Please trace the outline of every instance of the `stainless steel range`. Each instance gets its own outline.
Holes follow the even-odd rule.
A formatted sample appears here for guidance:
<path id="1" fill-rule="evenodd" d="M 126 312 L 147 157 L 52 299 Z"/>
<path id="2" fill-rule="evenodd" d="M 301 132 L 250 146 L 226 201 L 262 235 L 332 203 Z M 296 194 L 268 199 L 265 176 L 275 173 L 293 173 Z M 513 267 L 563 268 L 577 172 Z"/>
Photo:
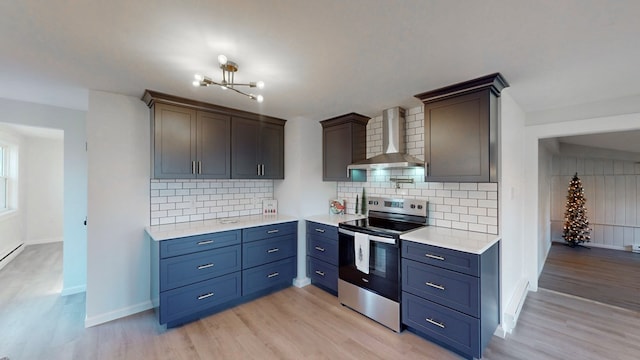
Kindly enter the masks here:
<path id="1" fill-rule="evenodd" d="M 410 199 L 369 198 L 368 203 L 368 218 L 339 223 L 339 267 L 338 296 L 341 303 L 375 320 L 397 332 L 401 331 L 400 320 L 400 297 L 401 293 L 400 262 L 400 236 L 405 233 L 427 225 L 427 212 L 428 202 Z"/>

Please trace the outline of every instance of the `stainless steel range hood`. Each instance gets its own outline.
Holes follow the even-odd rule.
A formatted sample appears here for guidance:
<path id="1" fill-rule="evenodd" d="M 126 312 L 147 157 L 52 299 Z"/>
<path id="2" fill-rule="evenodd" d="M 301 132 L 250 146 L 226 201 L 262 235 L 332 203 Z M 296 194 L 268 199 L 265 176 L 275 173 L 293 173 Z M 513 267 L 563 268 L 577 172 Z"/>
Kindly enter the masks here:
<path id="1" fill-rule="evenodd" d="M 416 157 L 409 155 L 405 153 L 405 110 L 399 107 L 394 107 L 383 111 L 382 117 L 383 133 L 383 153 L 361 161 L 348 165 L 347 169 L 388 169 L 418 167 L 424 166 L 424 162 Z"/>

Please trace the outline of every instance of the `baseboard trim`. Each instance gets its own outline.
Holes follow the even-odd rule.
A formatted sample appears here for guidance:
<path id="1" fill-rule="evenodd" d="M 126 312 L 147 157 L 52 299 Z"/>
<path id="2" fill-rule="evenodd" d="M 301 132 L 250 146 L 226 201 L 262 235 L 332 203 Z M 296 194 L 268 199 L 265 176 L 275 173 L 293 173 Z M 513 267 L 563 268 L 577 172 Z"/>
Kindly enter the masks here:
<path id="1" fill-rule="evenodd" d="M 307 277 L 303 277 L 305 278 L 297 278 L 293 280 L 293 286 L 300 288 L 307 286 L 311 284 L 311 279 Z"/>
<path id="2" fill-rule="evenodd" d="M 31 245 L 46 244 L 50 243 L 63 242 L 64 238 L 62 237 L 51 237 L 49 238 L 32 239 L 27 241 L 26 240 L 26 245 Z"/>
<path id="3" fill-rule="evenodd" d="M 17 247 L 10 251 L 10 252 L 0 259 L 0 269 L 2 269 L 3 268 L 19 255 L 24 249 L 26 244 L 22 243 L 17 246 Z"/>
<path id="4" fill-rule="evenodd" d="M 501 325 L 502 329 L 505 333 L 505 335 L 512 332 L 516 325 L 527 295 L 529 290 L 529 281 L 525 279 L 521 279 L 518 283 L 511 299 L 504 312 L 503 321 Z"/>
<path id="5" fill-rule="evenodd" d="M 102 314 L 85 318 L 85 328 L 88 328 L 121 318 L 135 314 L 147 310 L 152 309 L 152 304 L 150 300 L 131 306 Z"/>
<path id="6" fill-rule="evenodd" d="M 61 296 L 67 296 L 76 294 L 84 292 L 86 292 L 86 285 L 79 285 L 77 286 L 63 288 L 61 292 Z"/>
<path id="7" fill-rule="evenodd" d="M 628 245 L 626 246 L 619 246 L 602 244 L 598 243 L 589 242 L 585 242 L 581 244 L 586 247 L 601 248 L 615 250 L 628 251 Z M 557 240 L 559 239 L 555 239 L 551 241 L 554 243 L 562 244 L 566 244 L 566 243 L 563 239 Z"/>
<path id="8" fill-rule="evenodd" d="M 502 325 L 503 324 L 499 324 L 494 333 L 494 335 L 499 337 L 503 339 L 505 339 L 507 335 L 507 332 Z"/>

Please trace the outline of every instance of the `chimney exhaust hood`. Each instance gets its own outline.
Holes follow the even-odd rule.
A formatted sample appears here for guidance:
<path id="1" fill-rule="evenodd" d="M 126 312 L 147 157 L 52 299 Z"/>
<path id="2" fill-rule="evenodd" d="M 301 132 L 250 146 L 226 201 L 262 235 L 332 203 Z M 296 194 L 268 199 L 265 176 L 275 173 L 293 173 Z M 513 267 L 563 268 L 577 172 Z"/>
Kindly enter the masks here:
<path id="1" fill-rule="evenodd" d="M 383 153 L 361 161 L 348 165 L 347 170 L 358 169 L 390 169 L 420 167 L 424 167 L 424 161 L 405 153 L 405 110 L 399 107 L 394 107 L 383 111 L 382 118 L 383 134 Z"/>

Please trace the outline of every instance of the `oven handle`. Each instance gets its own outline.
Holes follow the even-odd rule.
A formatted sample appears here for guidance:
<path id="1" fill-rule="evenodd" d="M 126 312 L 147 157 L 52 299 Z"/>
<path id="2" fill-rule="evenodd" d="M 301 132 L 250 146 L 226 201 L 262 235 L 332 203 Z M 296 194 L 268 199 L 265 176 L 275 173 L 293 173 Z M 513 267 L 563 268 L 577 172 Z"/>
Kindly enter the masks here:
<path id="1" fill-rule="evenodd" d="M 368 235 L 369 240 L 372 241 L 380 242 L 395 245 L 396 243 L 396 239 L 372 235 Z M 355 232 L 339 228 L 338 231 L 346 235 L 355 237 Z"/>

